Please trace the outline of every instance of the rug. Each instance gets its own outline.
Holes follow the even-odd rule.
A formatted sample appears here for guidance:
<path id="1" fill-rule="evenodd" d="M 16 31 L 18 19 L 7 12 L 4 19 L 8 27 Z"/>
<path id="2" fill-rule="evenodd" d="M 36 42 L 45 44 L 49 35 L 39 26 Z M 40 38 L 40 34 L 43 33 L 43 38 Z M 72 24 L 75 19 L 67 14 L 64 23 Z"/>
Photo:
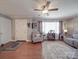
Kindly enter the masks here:
<path id="1" fill-rule="evenodd" d="M 16 42 L 10 42 L 6 44 L 2 47 L 0 47 L 0 51 L 14 51 L 24 43 L 22 42 L 18 42 L 14 41 Z"/>
<path id="2" fill-rule="evenodd" d="M 43 58 L 46 59 L 78 59 L 78 50 L 68 45 L 61 41 L 44 41 L 42 44 L 42 50 Z"/>

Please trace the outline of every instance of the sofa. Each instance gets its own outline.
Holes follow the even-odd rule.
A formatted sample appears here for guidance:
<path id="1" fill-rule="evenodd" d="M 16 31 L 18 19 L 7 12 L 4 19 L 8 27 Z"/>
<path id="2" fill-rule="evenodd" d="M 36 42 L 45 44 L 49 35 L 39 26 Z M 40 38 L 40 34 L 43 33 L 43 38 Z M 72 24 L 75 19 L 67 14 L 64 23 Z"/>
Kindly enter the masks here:
<path id="1" fill-rule="evenodd" d="M 73 34 L 73 36 L 71 37 L 66 37 L 64 38 L 64 42 L 73 47 L 78 48 L 78 34 Z"/>

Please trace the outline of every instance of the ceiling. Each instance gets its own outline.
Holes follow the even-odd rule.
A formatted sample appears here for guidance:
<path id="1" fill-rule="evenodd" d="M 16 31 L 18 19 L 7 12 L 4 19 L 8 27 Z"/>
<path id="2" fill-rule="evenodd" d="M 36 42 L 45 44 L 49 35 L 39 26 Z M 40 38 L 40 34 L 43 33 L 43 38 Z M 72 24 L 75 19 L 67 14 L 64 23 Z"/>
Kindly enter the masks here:
<path id="1" fill-rule="evenodd" d="M 40 14 L 42 13 L 38 11 L 34 11 L 33 9 L 38 8 L 40 8 L 43 3 L 44 5 L 44 2 L 41 2 L 44 0 L 0 0 L 0 13 L 10 16 L 14 18 L 33 18 L 46 19 L 51 19 L 60 18 L 67 17 L 75 15 L 77 15 L 78 11 L 77 7 L 78 8 L 77 4 L 78 6 L 78 0 L 50 0 L 51 2 L 51 4 L 49 8 L 53 8 L 56 7 L 60 9 L 57 11 L 49 11 L 49 16 L 42 14 Z"/>

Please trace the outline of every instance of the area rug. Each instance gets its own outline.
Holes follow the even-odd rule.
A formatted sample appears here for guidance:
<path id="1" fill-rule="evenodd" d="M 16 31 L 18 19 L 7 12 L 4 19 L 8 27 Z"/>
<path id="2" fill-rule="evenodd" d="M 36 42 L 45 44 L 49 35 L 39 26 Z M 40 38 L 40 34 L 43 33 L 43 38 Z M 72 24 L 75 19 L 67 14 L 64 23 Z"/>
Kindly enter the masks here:
<path id="1" fill-rule="evenodd" d="M 42 44 L 42 50 L 43 58 L 46 59 L 78 59 L 78 50 L 68 45 L 61 41 L 44 41 Z"/>
<path id="2" fill-rule="evenodd" d="M 22 42 L 10 42 L 6 44 L 2 47 L 0 47 L 0 51 L 14 51 L 20 46 L 24 43 Z"/>

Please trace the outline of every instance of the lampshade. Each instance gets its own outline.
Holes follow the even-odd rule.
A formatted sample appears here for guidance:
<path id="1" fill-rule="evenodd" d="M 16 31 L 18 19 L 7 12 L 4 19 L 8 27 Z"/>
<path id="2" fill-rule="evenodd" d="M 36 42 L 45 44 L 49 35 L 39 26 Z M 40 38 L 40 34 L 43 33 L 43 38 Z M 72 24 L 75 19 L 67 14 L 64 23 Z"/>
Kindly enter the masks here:
<path id="1" fill-rule="evenodd" d="M 64 32 L 67 32 L 67 29 L 64 29 Z"/>

